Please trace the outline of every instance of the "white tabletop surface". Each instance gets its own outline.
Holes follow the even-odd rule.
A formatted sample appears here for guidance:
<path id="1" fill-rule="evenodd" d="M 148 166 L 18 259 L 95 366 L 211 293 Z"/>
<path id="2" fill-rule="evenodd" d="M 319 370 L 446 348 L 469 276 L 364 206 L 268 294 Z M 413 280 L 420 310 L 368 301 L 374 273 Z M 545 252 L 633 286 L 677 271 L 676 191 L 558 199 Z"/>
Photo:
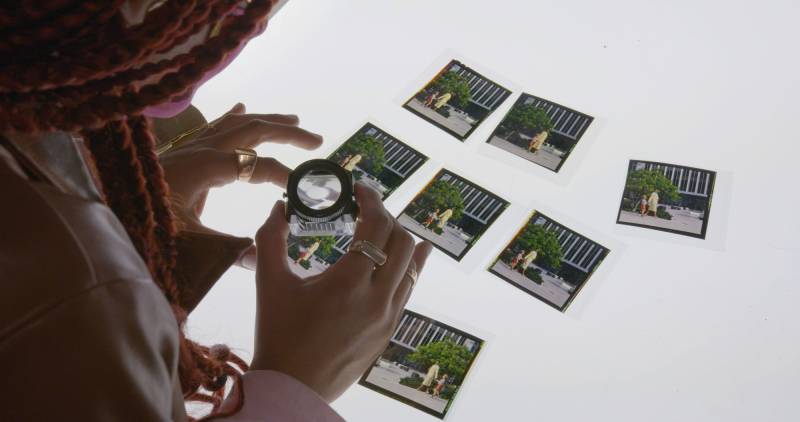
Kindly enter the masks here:
<path id="1" fill-rule="evenodd" d="M 265 34 L 254 40 L 230 67 L 200 90 L 194 103 L 212 119 L 240 100 L 253 112 L 297 113 L 304 127 L 326 136 L 325 146 L 313 153 L 265 144 L 257 150 L 293 166 L 311 157 L 325 156 L 368 120 L 433 158 L 386 203 L 397 214 L 434 172 L 444 165 L 503 196 L 513 204 L 460 265 L 435 251 L 409 305 L 489 340 L 447 420 L 457 421 L 783 421 L 800 420 L 800 305 L 798 188 L 798 133 L 800 5 L 796 0 L 736 1 L 725 0 L 489 1 L 458 0 L 336 1 L 292 0 L 280 10 Z M 484 271 L 485 267 L 533 208 L 545 209 L 608 242 L 613 254 L 564 315 Z M 628 161 L 632 158 L 683 164 L 721 172 L 706 242 L 614 224 Z M 560 178 L 484 156 L 483 142 L 521 90 L 596 116 L 596 121 Z M 412 94 L 433 63 L 450 54 L 514 89 L 512 97 L 463 144 L 399 107 L 404 98 Z M 254 305 L 253 273 L 236 267 L 227 272 L 189 320 L 189 333 L 204 343 L 228 343 L 248 358 L 252 352 Z M 253 235 L 281 192 L 275 187 L 235 184 L 212 192 L 203 220 L 210 226 L 239 235 Z M 333 405 L 349 421 L 432 421 L 436 418 L 355 385 Z"/>

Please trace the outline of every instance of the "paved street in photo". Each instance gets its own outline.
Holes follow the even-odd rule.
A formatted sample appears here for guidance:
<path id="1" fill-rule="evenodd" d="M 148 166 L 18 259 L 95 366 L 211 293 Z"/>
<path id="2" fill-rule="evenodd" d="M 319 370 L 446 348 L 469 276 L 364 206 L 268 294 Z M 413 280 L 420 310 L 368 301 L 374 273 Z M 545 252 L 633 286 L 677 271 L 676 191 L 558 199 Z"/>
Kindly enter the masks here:
<path id="1" fill-rule="evenodd" d="M 689 210 L 679 210 L 667 209 L 667 212 L 672 216 L 672 220 L 668 220 L 652 216 L 643 216 L 639 213 L 624 210 L 620 212 L 619 221 L 621 222 L 646 225 L 651 226 L 686 232 L 699 235 L 702 231 L 703 220 L 690 214 Z"/>
<path id="2" fill-rule="evenodd" d="M 307 270 L 299 264 L 295 264 L 293 259 L 287 256 L 287 260 L 289 264 L 290 269 L 297 275 L 301 277 L 307 277 L 319 274 L 329 267 L 327 266 L 329 265 L 321 263 L 317 258 L 313 257 L 309 261 L 311 265 Z"/>
<path id="3" fill-rule="evenodd" d="M 446 225 L 441 236 L 428 229 L 404 213 L 397 219 L 406 229 L 429 241 L 455 255 L 460 256 L 468 244 L 461 236 L 458 231 Z M 432 229 L 436 223 L 431 225 Z"/>
<path id="4" fill-rule="evenodd" d="M 400 379 L 411 375 L 411 373 L 398 368 L 394 368 L 373 367 L 366 379 L 366 381 L 377 386 L 411 400 L 440 413 L 444 411 L 448 401 L 437 397 L 432 397 L 430 394 L 399 384 Z"/>
<path id="5" fill-rule="evenodd" d="M 561 281 L 546 274 L 545 270 L 540 274 L 543 280 L 541 286 L 517 271 L 511 269 L 509 265 L 499 260 L 491 269 L 513 283 L 520 286 L 529 291 L 531 291 L 544 298 L 556 306 L 560 307 L 564 305 L 570 297 L 570 293 L 561 287 Z M 528 268 L 537 268 L 542 269 L 533 264 Z"/>
<path id="6" fill-rule="evenodd" d="M 469 132 L 472 127 L 470 124 L 455 114 L 451 113 L 450 117 L 446 118 L 432 109 L 424 106 L 423 103 L 416 99 L 412 99 L 407 104 L 409 107 L 425 116 L 429 119 L 434 121 L 444 126 L 462 136 Z"/>
<path id="7" fill-rule="evenodd" d="M 497 136 L 494 136 L 490 139 L 489 144 L 497 146 L 499 148 L 530 161 L 543 166 L 551 170 L 555 171 L 563 159 L 562 157 L 543 147 L 535 154 L 523 148 Z"/>

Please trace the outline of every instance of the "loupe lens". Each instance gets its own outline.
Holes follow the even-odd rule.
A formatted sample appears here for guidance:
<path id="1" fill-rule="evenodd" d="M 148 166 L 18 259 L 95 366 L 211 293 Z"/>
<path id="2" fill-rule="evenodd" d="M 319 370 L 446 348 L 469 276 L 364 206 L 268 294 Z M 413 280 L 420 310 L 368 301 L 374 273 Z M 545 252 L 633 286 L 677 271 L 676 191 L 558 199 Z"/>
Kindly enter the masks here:
<path id="1" fill-rule="evenodd" d="M 342 192 L 342 185 L 337 176 L 327 171 L 321 171 L 315 170 L 304 175 L 298 182 L 297 192 L 300 200 L 305 206 L 314 210 L 323 210 L 333 206 L 339 198 Z"/>

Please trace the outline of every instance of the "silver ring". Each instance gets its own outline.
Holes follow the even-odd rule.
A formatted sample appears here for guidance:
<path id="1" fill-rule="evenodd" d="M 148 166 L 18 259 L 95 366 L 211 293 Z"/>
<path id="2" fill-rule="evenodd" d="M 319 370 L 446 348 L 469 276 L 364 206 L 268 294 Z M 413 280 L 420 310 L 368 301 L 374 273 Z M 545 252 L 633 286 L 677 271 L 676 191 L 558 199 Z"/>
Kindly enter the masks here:
<path id="1" fill-rule="evenodd" d="M 409 267 L 406 271 L 405 275 L 411 279 L 412 284 L 412 288 L 414 287 L 416 283 L 418 278 L 418 274 L 415 268 Z"/>
<path id="2" fill-rule="evenodd" d="M 348 249 L 348 253 L 354 251 L 359 252 L 374 262 L 376 266 L 381 266 L 385 264 L 388 258 L 386 253 L 370 242 L 366 240 L 359 240 L 352 242 Z"/>

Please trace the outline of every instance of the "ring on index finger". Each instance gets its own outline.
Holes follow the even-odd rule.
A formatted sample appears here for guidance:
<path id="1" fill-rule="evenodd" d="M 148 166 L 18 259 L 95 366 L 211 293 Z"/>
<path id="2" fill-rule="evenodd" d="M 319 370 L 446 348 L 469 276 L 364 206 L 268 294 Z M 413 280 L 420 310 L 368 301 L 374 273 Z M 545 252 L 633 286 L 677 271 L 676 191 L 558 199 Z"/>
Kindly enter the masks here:
<path id="1" fill-rule="evenodd" d="M 237 161 L 238 171 L 238 180 L 248 182 L 254 174 L 257 162 L 257 154 L 253 149 L 241 148 L 236 148 L 235 153 Z"/>
<path id="2" fill-rule="evenodd" d="M 348 249 L 348 252 L 358 252 L 364 255 L 369 259 L 377 266 L 381 266 L 385 264 L 388 258 L 387 254 L 382 250 L 370 242 L 365 240 L 358 240 L 353 242 L 352 242 Z"/>

